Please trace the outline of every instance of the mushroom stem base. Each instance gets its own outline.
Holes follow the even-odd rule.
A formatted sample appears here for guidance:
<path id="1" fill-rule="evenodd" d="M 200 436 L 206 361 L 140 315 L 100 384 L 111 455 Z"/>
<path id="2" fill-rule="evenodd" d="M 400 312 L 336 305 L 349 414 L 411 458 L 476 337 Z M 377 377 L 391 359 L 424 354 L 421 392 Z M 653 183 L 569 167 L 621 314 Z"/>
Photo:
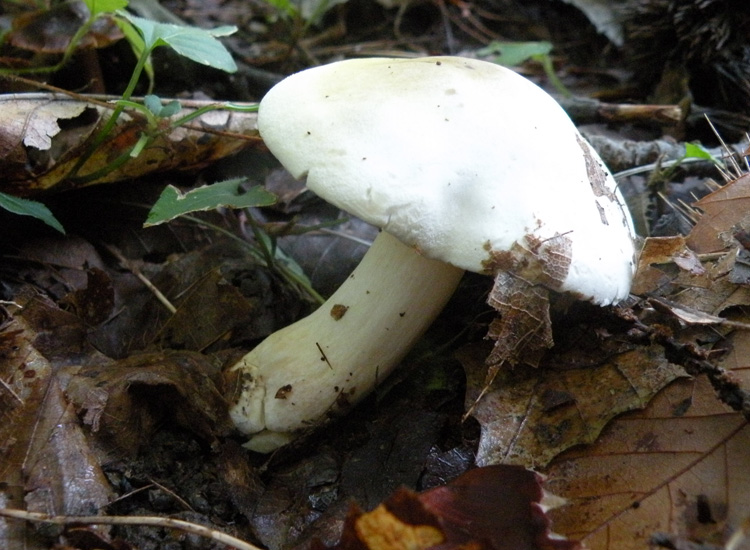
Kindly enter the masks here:
<path id="1" fill-rule="evenodd" d="M 267 452 L 289 440 L 293 433 L 318 425 L 328 418 L 346 411 L 386 378 L 441 311 L 457 286 L 464 271 L 451 265 L 426 258 L 388 233 L 381 232 L 360 264 L 339 289 L 316 311 L 309 316 L 271 335 L 232 367 L 239 381 L 239 396 L 229 411 L 238 429 L 247 435 L 256 434 L 247 446 Z"/>

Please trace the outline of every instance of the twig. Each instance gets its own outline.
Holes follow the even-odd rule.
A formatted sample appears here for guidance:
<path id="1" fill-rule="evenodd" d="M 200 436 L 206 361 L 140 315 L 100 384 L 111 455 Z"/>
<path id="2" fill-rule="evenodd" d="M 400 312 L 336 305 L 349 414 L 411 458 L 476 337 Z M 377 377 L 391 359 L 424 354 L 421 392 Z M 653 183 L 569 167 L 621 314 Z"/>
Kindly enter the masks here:
<path id="1" fill-rule="evenodd" d="M 665 357 L 669 362 L 682 366 L 689 375 L 694 376 L 705 375 L 720 400 L 732 409 L 742 414 L 746 421 L 750 421 L 750 392 L 744 389 L 736 377 L 730 372 L 712 363 L 706 359 L 707 353 L 694 344 L 680 342 L 669 331 L 662 328 L 655 328 L 641 322 L 632 311 L 616 307 L 618 314 L 647 336 L 654 342 L 664 347 Z"/>
<path id="2" fill-rule="evenodd" d="M 642 121 L 660 124 L 668 123 L 673 124 L 679 123 L 684 117 L 683 109 L 679 105 L 629 104 L 619 104 L 602 102 L 596 99 L 583 97 L 574 97 L 568 98 L 556 97 L 556 99 L 571 117 L 579 124 L 590 122 L 627 122 Z"/>
<path id="3" fill-rule="evenodd" d="M 34 522 L 50 523 L 59 525 L 86 524 L 131 525 L 136 525 L 162 527 L 170 529 L 175 529 L 211 539 L 238 550 L 261 550 L 260 548 L 235 537 L 198 524 L 176 519 L 152 516 L 54 516 L 40 513 L 14 509 L 0 508 L 0 516 Z"/>
<path id="4" fill-rule="evenodd" d="M 120 253 L 114 246 L 104 243 L 105 248 L 116 258 L 121 265 L 133 273 L 155 296 L 172 314 L 176 313 L 177 309 L 161 291 L 153 285 L 149 279 L 145 277 L 138 267 Z"/>

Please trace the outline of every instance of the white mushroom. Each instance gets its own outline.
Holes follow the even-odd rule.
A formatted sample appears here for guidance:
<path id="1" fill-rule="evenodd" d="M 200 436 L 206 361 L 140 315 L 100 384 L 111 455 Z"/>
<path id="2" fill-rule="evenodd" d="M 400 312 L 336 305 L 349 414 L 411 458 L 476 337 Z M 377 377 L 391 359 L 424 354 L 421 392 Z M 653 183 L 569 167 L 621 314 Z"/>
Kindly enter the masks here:
<path id="1" fill-rule="evenodd" d="M 260 133 L 270 150 L 295 177 L 307 177 L 307 187 L 331 203 L 383 229 L 363 261 L 339 290 L 314 314 L 268 337 L 231 369 L 238 371 L 239 393 L 230 413 L 240 431 L 253 435 L 249 447 L 266 451 L 287 442 L 298 431 L 316 424 L 360 400 L 390 373 L 450 298 L 464 269 L 491 275 L 506 269 L 521 279 L 603 305 L 619 302 L 628 295 L 634 267 L 633 225 L 612 176 L 557 103 L 540 88 L 510 70 L 491 63 L 456 57 L 433 57 L 415 59 L 359 59 L 335 63 L 294 74 L 273 88 L 261 101 L 258 122 Z"/>

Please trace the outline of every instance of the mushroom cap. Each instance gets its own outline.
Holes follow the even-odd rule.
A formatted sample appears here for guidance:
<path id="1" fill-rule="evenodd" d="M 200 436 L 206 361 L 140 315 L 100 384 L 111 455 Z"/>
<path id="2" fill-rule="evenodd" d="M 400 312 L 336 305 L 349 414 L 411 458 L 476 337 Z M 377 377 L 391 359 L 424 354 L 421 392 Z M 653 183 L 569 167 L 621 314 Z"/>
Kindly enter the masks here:
<path id="1" fill-rule="evenodd" d="M 342 61 L 296 73 L 273 87 L 260 103 L 258 129 L 269 149 L 296 178 L 307 176 L 307 187 L 327 201 L 391 233 L 425 255 L 471 271 L 492 274 L 503 269 L 558 291 L 567 291 L 602 305 L 620 301 L 628 295 L 635 265 L 632 221 L 612 176 L 556 101 L 540 88 L 514 72 L 496 64 L 461 57 L 430 57 L 413 59 L 370 58 Z"/>

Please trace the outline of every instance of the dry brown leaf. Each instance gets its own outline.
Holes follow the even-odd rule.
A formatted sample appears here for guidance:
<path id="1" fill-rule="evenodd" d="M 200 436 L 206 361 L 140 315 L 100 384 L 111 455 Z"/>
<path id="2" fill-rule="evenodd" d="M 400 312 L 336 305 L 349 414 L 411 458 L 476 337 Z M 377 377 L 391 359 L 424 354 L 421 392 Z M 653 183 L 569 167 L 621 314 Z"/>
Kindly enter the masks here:
<path id="1" fill-rule="evenodd" d="M 704 211 L 688 237 L 688 246 L 699 254 L 717 252 L 725 249 L 732 240 L 733 233 L 738 230 L 746 230 L 750 225 L 750 174 L 744 174 L 701 199 L 693 205 Z"/>
<path id="2" fill-rule="evenodd" d="M 510 365 L 514 365 L 522 361 L 526 364 L 536 366 L 543 353 L 553 345 L 552 332 L 549 309 L 549 292 L 541 286 L 532 284 L 523 279 L 505 271 L 501 271 L 496 276 L 494 284 L 487 301 L 498 312 L 498 316 L 490 325 L 488 337 L 495 340 L 494 348 L 486 360 L 487 365 L 496 367 L 506 362 Z M 487 385 L 491 384 L 496 369 L 488 376 Z"/>
<path id="3" fill-rule="evenodd" d="M 481 437 L 476 460 L 479 465 L 504 463 L 538 467 L 543 466 L 564 450 L 580 444 L 593 442 L 611 419 L 622 412 L 643 408 L 658 391 L 675 379 L 686 375 L 681 368 L 666 361 L 661 346 L 653 345 L 624 351 L 608 349 L 606 342 L 595 342 L 591 344 L 602 348 L 594 357 L 586 357 L 580 350 L 571 350 L 569 359 L 557 358 L 572 365 L 578 364 L 576 368 L 552 369 L 543 365 L 538 369 L 518 366 L 513 369 L 501 369 L 491 390 L 479 402 L 472 414 L 481 424 Z M 483 346 L 464 349 L 459 357 L 467 373 L 467 406 L 473 404 L 484 386 Z M 598 360 L 601 364 L 590 364 Z"/>
<path id="4" fill-rule="evenodd" d="M 660 532 L 720 546 L 747 516 L 750 509 L 750 428 L 740 415 L 731 411 L 716 399 L 714 391 L 705 379 L 676 382 L 658 395 L 644 411 L 630 414 L 614 421 L 593 446 L 569 452 L 557 458 L 546 472 L 550 477 L 550 489 L 569 500 L 570 505 L 554 513 L 556 528 L 571 537 L 581 538 L 593 550 L 633 550 L 646 548 L 650 537 Z M 747 363 L 744 359 L 743 378 L 749 383 Z"/>
<path id="5" fill-rule="evenodd" d="M 706 270 L 694 252 L 687 247 L 685 236 L 672 236 L 670 237 L 653 237 L 646 239 L 639 255 L 638 264 L 631 292 L 637 295 L 649 294 L 656 292 L 663 293 L 675 279 L 677 269 L 668 269 L 669 265 L 675 266 L 691 275 L 691 284 L 695 286 L 695 279 L 704 275 Z"/>
<path id="6" fill-rule="evenodd" d="M 98 101 L 87 102 L 54 94 L 13 94 L 0 97 L 0 170 L 3 174 L 0 191 L 23 196 L 56 189 L 68 188 L 77 184 L 66 180 L 79 159 L 90 147 L 93 139 L 111 114 L 111 110 Z M 241 113 L 218 110 L 209 112 L 190 123 L 161 135 L 135 158 L 116 169 L 86 184 L 109 182 L 135 178 L 150 173 L 169 170 L 192 170 L 200 168 L 257 140 L 256 113 Z M 133 147 L 146 127 L 145 118 L 123 114 L 105 143 L 99 146 L 78 172 L 78 176 L 85 177 L 103 168 Z M 188 100 L 181 102 L 183 109 L 177 116 L 183 116 L 199 108 L 217 102 Z"/>

